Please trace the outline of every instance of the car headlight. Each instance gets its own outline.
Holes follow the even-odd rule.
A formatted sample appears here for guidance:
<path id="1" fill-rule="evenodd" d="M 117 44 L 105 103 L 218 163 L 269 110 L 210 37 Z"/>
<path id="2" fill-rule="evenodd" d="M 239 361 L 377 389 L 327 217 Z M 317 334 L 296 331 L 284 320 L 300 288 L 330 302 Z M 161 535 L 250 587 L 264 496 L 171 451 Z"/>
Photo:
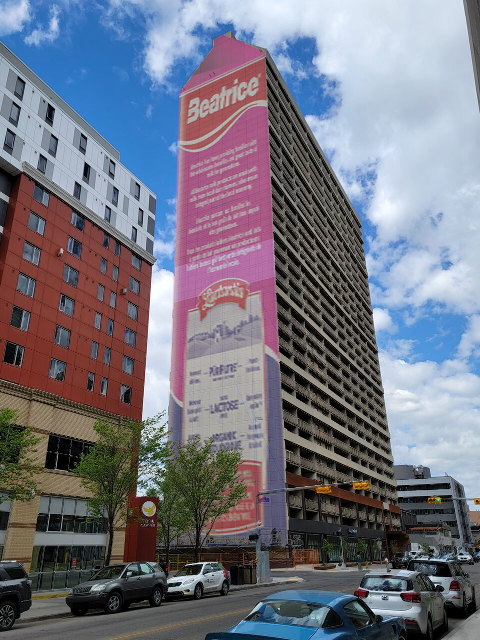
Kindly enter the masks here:
<path id="1" fill-rule="evenodd" d="M 193 578 L 189 578 L 187 579 L 182 583 L 185 585 L 193 583 L 195 580 L 195 578 L 191 577 Z"/>
<path id="2" fill-rule="evenodd" d="M 102 584 L 95 584 L 97 585 L 93 585 L 90 591 L 92 592 L 96 592 L 103 591 L 104 589 L 104 585 Z"/>

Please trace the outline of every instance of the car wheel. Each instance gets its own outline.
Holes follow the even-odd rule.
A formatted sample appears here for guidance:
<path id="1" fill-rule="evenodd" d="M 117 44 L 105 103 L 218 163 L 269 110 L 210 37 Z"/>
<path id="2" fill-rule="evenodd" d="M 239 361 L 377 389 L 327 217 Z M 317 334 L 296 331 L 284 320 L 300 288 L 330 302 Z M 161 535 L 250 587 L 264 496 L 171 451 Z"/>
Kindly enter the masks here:
<path id="1" fill-rule="evenodd" d="M 425 634 L 424 635 L 425 640 L 432 640 L 434 639 L 434 635 L 432 622 L 430 617 L 428 617 L 427 624 L 427 630 Z"/>
<path id="2" fill-rule="evenodd" d="M 198 583 L 195 587 L 193 597 L 195 599 L 201 599 L 201 598 L 203 594 L 203 587 L 201 583 Z"/>
<path id="3" fill-rule="evenodd" d="M 467 618 L 469 614 L 469 606 L 466 600 L 465 594 L 464 596 L 463 594 L 462 609 L 462 617 Z"/>
<path id="4" fill-rule="evenodd" d="M 161 587 L 157 586 L 153 589 L 151 596 L 150 595 L 149 602 L 150 606 L 154 607 L 158 607 L 162 604 L 163 596 L 163 591 Z"/>
<path id="5" fill-rule="evenodd" d="M 220 591 L 220 595 L 225 596 L 228 594 L 229 590 L 229 586 L 227 581 L 225 580 L 222 585 L 222 587 Z"/>
<path id="6" fill-rule="evenodd" d="M 87 607 L 77 606 L 71 606 L 71 611 L 74 616 L 79 617 L 84 616 L 88 612 L 88 608 Z"/>
<path id="7" fill-rule="evenodd" d="M 104 609 L 106 613 L 111 614 L 118 613 L 122 608 L 122 597 L 120 593 L 114 590 L 108 597 Z"/>
<path id="8" fill-rule="evenodd" d="M 476 596 L 475 591 L 472 587 L 472 592 L 471 609 L 471 610 L 473 614 L 476 610 Z"/>
<path id="9" fill-rule="evenodd" d="M 0 631 L 6 631 L 10 630 L 13 626 L 15 622 L 17 615 L 17 611 L 14 603 L 11 601 L 6 600 L 0 604 Z"/>

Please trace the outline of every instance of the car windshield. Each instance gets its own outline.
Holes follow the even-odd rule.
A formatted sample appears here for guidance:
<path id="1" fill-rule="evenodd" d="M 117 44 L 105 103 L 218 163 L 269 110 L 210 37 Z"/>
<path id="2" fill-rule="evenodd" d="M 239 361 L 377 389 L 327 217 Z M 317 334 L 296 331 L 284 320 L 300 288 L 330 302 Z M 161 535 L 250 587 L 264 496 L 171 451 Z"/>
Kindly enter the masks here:
<path id="1" fill-rule="evenodd" d="M 301 601 L 285 600 L 269 600 L 260 602 L 245 619 L 246 621 L 318 628 L 331 628 L 343 625 L 341 619 L 330 607 L 320 604 Z"/>
<path id="2" fill-rule="evenodd" d="M 114 579 L 120 577 L 120 576 L 127 565 L 123 564 L 119 565 L 114 565 L 103 568 L 91 577 L 90 580 L 95 580 Z"/>
<path id="3" fill-rule="evenodd" d="M 191 564 L 189 565 L 184 565 L 175 575 L 176 577 L 185 576 L 199 575 L 200 574 L 203 567 L 203 564 Z"/>
<path id="4" fill-rule="evenodd" d="M 417 571 L 425 575 L 431 576 L 442 577 L 451 577 L 450 569 L 448 564 L 444 563 L 437 563 L 425 561 L 412 561 L 409 566 L 410 570 Z"/>
<path id="5" fill-rule="evenodd" d="M 411 581 L 397 577 L 393 575 L 382 575 L 380 576 L 365 576 L 362 581 L 361 587 L 370 591 L 392 591 L 397 592 L 408 591 L 412 589 Z"/>

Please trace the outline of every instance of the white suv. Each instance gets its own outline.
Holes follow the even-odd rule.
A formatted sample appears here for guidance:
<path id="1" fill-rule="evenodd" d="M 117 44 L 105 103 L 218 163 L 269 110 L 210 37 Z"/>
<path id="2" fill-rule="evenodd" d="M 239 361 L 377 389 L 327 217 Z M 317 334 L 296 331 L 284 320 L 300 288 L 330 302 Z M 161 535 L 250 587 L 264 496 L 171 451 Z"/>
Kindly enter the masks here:
<path id="1" fill-rule="evenodd" d="M 224 596 L 228 594 L 229 590 L 228 573 L 219 562 L 198 562 L 184 565 L 173 577 L 168 578 L 167 583 L 168 588 L 167 597 L 177 596 L 190 597 L 196 599 L 200 599 L 204 593 L 217 592 Z"/>
<path id="2" fill-rule="evenodd" d="M 363 599 L 373 612 L 378 615 L 400 617 L 404 618 L 406 628 L 409 633 L 423 633 L 426 639 L 433 640 L 435 630 L 439 628 L 445 631 L 448 629 L 448 618 L 445 606 L 445 600 L 442 594 L 443 587 L 434 585 L 428 577 L 415 571 L 395 570 L 387 573 L 369 572 L 363 577 L 360 588 L 355 591 L 354 595 Z"/>
<path id="3" fill-rule="evenodd" d="M 438 559 L 432 559 L 426 560 L 414 559 L 409 562 L 408 567 L 409 570 L 417 571 L 429 576 L 430 580 L 436 585 L 442 585 L 444 589 L 443 595 L 446 601 L 446 606 L 451 610 L 455 609 L 461 611 L 464 617 L 467 617 L 471 608 L 473 613 L 476 609 L 476 601 L 475 590 L 468 574 L 464 572 L 458 562 Z"/>

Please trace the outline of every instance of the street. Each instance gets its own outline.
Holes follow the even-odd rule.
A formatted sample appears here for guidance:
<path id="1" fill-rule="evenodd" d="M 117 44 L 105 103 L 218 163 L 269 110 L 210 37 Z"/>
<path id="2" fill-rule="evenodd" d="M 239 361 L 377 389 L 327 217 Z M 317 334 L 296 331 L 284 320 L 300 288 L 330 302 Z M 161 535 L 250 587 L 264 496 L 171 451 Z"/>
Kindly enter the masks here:
<path id="1" fill-rule="evenodd" d="M 263 597 L 276 591 L 288 589 L 318 589 L 352 593 L 358 585 L 361 577 L 365 572 L 329 572 L 303 571 L 297 567 L 296 571 L 274 572 L 275 576 L 302 577 L 304 582 L 262 587 L 233 592 L 226 597 L 214 595 L 206 596 L 199 601 L 166 601 L 158 610 L 143 604 L 134 606 L 129 610 L 116 615 L 107 615 L 102 612 L 92 612 L 83 618 L 66 617 L 39 622 L 30 622 L 19 620 L 8 636 L 15 640 L 65 640 L 128 640 L 132 638 L 171 640 L 203 640 L 206 633 L 213 631 L 224 630 L 236 623 Z M 480 595 L 480 564 L 464 567 L 473 580 L 476 590 Z M 451 631 L 463 621 L 461 617 L 451 615 L 449 621 Z"/>

